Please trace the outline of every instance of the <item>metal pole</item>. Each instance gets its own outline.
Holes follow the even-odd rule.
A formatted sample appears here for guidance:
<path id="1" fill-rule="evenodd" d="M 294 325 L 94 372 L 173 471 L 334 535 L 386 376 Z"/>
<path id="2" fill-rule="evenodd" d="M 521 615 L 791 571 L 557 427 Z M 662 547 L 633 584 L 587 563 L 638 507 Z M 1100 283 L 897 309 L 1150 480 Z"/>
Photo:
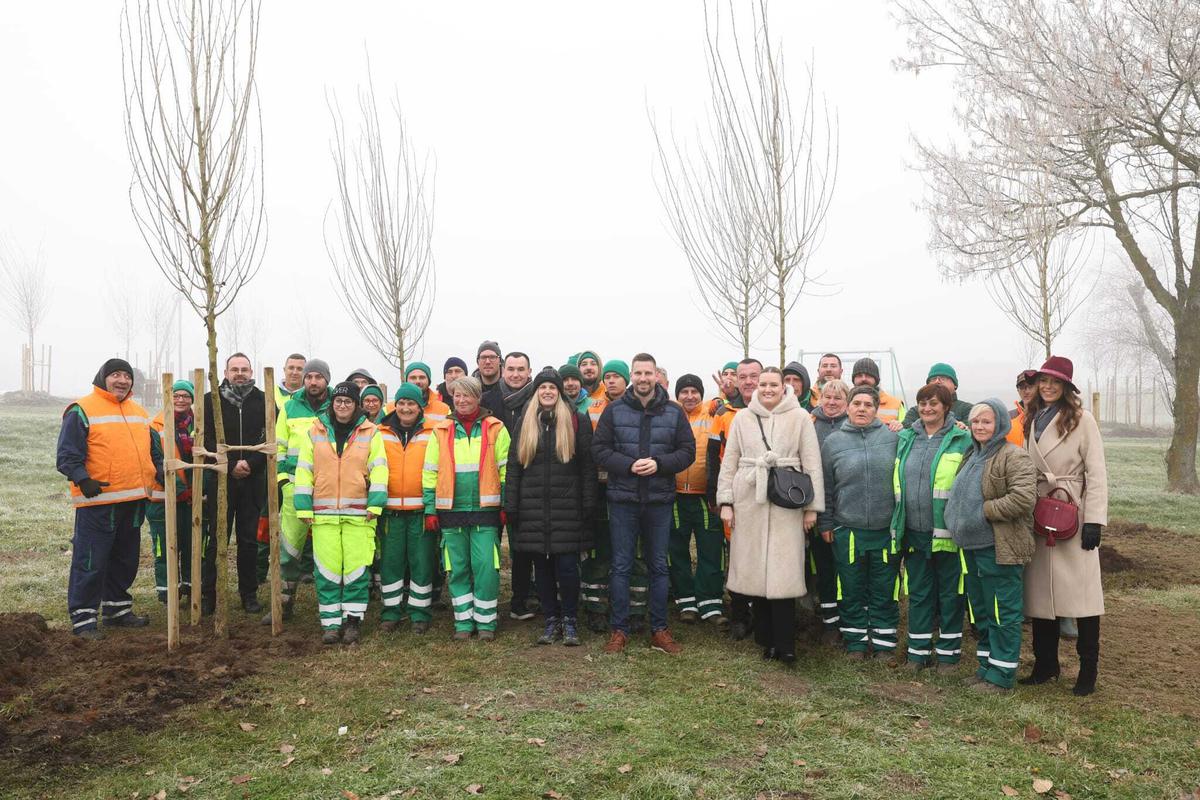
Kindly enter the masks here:
<path id="1" fill-rule="evenodd" d="M 201 623 L 201 597 L 203 585 L 202 573 L 203 543 L 204 469 L 194 469 L 192 478 L 191 561 L 190 624 L 194 627 Z M 195 427 L 194 442 L 202 448 L 204 443 L 205 422 L 204 397 L 204 371 L 200 369 L 193 369 L 193 384 L 196 389 L 194 408 Z M 203 464 L 203 457 L 197 453 L 193 453 L 193 464 Z"/>
<path id="2" fill-rule="evenodd" d="M 273 367 L 264 367 L 266 421 L 265 442 L 271 446 L 267 453 L 267 477 L 268 481 L 267 496 L 269 543 L 269 573 L 271 620 L 272 636 L 278 636 L 283 631 L 282 584 L 280 571 L 279 506 L 277 460 L 275 425 L 276 414 Z"/>
<path id="3" fill-rule="evenodd" d="M 179 626 L 178 611 L 179 589 L 178 549 L 176 518 L 176 469 L 167 465 L 176 458 L 175 441 L 175 416 L 173 404 L 173 374 L 168 372 L 162 375 L 163 418 L 164 422 L 160 437 L 162 446 L 164 467 L 164 511 L 165 521 L 167 580 L 167 635 L 168 651 L 176 650 L 179 645 Z"/>

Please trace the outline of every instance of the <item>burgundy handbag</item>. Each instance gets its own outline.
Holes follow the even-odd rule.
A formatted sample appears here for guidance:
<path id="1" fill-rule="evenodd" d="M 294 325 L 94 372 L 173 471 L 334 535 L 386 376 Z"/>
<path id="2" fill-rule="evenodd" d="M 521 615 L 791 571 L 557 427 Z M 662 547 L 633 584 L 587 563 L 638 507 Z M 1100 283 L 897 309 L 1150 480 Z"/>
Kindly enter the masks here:
<path id="1" fill-rule="evenodd" d="M 1070 539 L 1077 533 L 1079 522 L 1079 508 L 1066 489 L 1060 487 L 1052 490 L 1046 495 L 1038 498 L 1034 510 L 1034 533 L 1045 538 L 1047 547 L 1054 547 L 1057 541 Z M 1065 499 L 1056 497 L 1060 492 Z"/>

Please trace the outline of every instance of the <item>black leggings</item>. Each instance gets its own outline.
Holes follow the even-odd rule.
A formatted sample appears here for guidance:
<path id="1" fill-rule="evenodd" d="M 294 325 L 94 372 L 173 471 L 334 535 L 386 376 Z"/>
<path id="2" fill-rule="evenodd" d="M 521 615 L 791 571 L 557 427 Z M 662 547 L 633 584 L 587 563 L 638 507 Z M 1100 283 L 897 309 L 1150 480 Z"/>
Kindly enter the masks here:
<path id="1" fill-rule="evenodd" d="M 751 600 L 753 605 L 754 631 L 756 643 L 765 648 L 775 648 L 779 655 L 795 655 L 796 602 L 794 598 L 782 599 L 768 599 L 754 596 Z"/>

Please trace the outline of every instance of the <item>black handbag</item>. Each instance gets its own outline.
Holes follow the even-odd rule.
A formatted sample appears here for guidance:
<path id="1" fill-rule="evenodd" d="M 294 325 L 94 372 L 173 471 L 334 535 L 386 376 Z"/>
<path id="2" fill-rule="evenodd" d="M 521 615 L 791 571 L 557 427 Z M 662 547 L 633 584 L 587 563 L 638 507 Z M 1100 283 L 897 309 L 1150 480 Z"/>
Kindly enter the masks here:
<path id="1" fill-rule="evenodd" d="M 770 467 L 768 471 L 767 498 L 772 504 L 788 509 L 800 509 L 812 503 L 814 492 L 811 476 L 793 467 Z M 761 419 L 758 415 L 754 415 L 759 426 L 764 446 L 771 452 L 771 448 L 765 437 L 765 430 Z"/>

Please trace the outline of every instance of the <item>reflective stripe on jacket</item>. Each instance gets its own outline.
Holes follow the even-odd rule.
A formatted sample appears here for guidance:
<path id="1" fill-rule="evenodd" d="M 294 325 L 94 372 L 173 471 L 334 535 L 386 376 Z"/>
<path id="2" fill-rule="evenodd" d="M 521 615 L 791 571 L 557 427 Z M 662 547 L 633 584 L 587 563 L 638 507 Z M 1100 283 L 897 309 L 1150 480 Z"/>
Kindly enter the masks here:
<path id="1" fill-rule="evenodd" d="M 944 514 L 949 494 L 966 452 L 971 448 L 972 440 L 971 434 L 951 423 L 934 456 L 931 467 L 933 534 L 933 551 L 957 552 L 958 548 L 954 543 L 946 526 Z M 906 506 L 905 465 L 916 436 L 921 435 L 914 427 L 924 424 L 919 421 L 913 426 L 900 431 L 893 471 L 893 490 L 895 502 L 891 525 L 893 538 L 898 539 L 903 536 L 905 529 Z"/>
<path id="2" fill-rule="evenodd" d="M 706 411 L 705 404 L 701 403 L 687 418 L 696 442 L 696 457 L 694 462 L 686 469 L 676 474 L 676 492 L 687 494 L 707 494 L 707 470 L 706 465 L 708 444 L 713 426 L 713 416 Z"/>
<path id="3" fill-rule="evenodd" d="M 395 432 L 385 425 L 380 427 L 380 435 L 384 444 L 389 469 L 387 507 L 390 511 L 421 511 L 424 506 L 422 486 L 422 475 L 428 442 L 432 439 L 430 425 L 426 424 L 419 432 L 410 437 L 406 446 Z"/>
<path id="4" fill-rule="evenodd" d="M 298 518 L 311 518 L 315 515 L 361 517 L 381 514 L 387 498 L 388 463 L 383 441 L 376 425 L 364 418 L 347 438 L 340 455 L 325 419 L 319 417 L 313 419 L 308 432 L 301 440 L 295 468 L 295 506 Z"/>
<path id="5" fill-rule="evenodd" d="M 103 389 L 93 387 L 93 392 L 65 409 L 64 416 L 77 408 L 83 414 L 87 428 L 87 455 L 84 463 L 88 476 L 107 485 L 94 498 L 85 498 L 76 483 L 69 483 L 72 502 L 77 507 L 103 505 L 150 498 L 155 484 L 155 469 L 151 454 L 150 421 L 148 411 L 129 397 L 119 402 L 114 395 Z"/>
<path id="6" fill-rule="evenodd" d="M 470 432 L 464 431 L 460 423 L 452 418 L 432 426 L 432 433 L 436 446 L 427 446 L 422 481 L 425 512 L 431 514 L 441 511 L 471 511 L 501 507 L 503 485 L 509 451 L 510 437 L 501 420 L 488 416 L 474 422 Z"/>

